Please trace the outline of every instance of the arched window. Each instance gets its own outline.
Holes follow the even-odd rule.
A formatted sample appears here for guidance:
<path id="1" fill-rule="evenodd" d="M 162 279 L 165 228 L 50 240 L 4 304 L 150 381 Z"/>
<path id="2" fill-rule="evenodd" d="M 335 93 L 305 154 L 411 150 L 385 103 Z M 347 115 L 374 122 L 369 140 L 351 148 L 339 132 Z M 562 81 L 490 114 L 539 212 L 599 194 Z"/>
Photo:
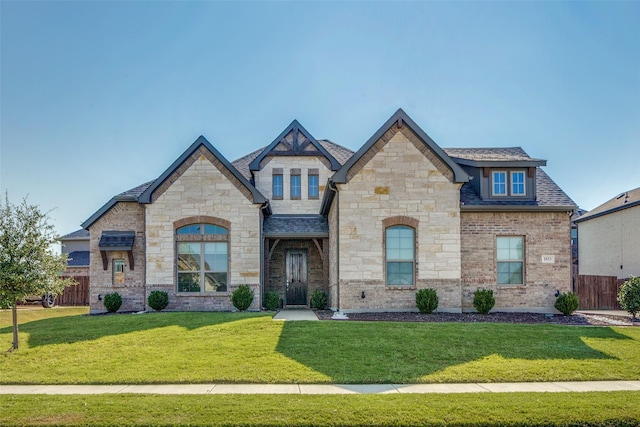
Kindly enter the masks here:
<path id="1" fill-rule="evenodd" d="M 386 280 L 387 286 L 413 286 L 415 283 L 415 232 L 414 228 L 404 225 L 388 226 L 385 231 L 386 267 Z"/>
<path id="2" fill-rule="evenodd" d="M 177 292 L 226 292 L 228 281 L 228 229 L 217 225 L 202 223 L 185 225 L 175 230 L 176 241 L 177 287 Z"/>

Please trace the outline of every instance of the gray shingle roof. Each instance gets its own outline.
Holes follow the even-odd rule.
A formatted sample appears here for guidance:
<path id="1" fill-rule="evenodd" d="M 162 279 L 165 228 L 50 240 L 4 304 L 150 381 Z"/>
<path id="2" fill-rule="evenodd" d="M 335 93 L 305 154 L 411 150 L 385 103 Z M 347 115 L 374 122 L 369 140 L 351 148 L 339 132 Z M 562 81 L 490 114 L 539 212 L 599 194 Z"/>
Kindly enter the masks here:
<path id="1" fill-rule="evenodd" d="M 489 207 L 493 206 L 500 207 L 510 206 L 517 207 L 553 207 L 574 208 L 577 206 L 548 175 L 540 168 L 538 167 L 536 175 L 537 201 L 528 201 L 506 200 L 502 201 L 490 200 L 482 200 L 470 183 L 466 183 L 461 187 L 460 196 L 462 206 L 485 206 Z"/>
<path id="2" fill-rule="evenodd" d="M 137 200 L 140 195 L 150 186 L 155 182 L 155 180 L 151 180 L 151 181 L 145 183 L 119 194 L 115 197 L 133 197 Z"/>
<path id="3" fill-rule="evenodd" d="M 84 267 L 90 265 L 90 251 L 75 251 L 68 254 L 67 266 L 72 267 Z"/>
<path id="4" fill-rule="evenodd" d="M 100 250 L 130 250 L 133 246 L 135 238 L 135 231 L 103 231 L 99 242 L 99 246 Z"/>
<path id="5" fill-rule="evenodd" d="M 621 210 L 640 205 L 640 187 L 635 189 L 624 192 L 609 200 L 603 204 L 584 214 L 574 221 L 577 223 L 612 213 Z"/>
<path id="6" fill-rule="evenodd" d="M 449 156 L 453 158 L 477 161 L 542 161 L 544 160 L 532 158 L 520 147 L 500 147 L 496 148 L 442 148 Z"/>
<path id="7" fill-rule="evenodd" d="M 90 234 L 88 230 L 84 229 L 80 229 L 66 235 L 62 236 L 59 240 L 85 240 L 90 238 Z"/>
<path id="8" fill-rule="evenodd" d="M 327 218 L 321 215 L 273 215 L 264 219 L 264 233 L 265 237 L 275 238 L 314 237 L 328 237 L 329 229 Z"/>

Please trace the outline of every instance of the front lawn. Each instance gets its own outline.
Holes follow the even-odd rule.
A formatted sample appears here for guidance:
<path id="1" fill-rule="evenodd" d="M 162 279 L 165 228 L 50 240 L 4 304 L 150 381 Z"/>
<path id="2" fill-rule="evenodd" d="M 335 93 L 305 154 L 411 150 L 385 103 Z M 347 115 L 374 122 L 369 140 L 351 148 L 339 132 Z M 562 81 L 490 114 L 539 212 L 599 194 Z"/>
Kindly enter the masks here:
<path id="1" fill-rule="evenodd" d="M 360 426 L 365 425 L 388 426 L 579 426 L 636 426 L 640 424 L 640 392 L 614 392 L 610 393 L 528 393 L 429 395 L 202 395 L 191 396 L 127 395 L 51 396 L 36 395 L 4 396 L 0 400 L 0 425 L 7 426 L 143 426 L 311 426 Z"/>
<path id="2" fill-rule="evenodd" d="M 0 384 L 224 383 L 393 383 L 611 380 L 640 379 L 640 327 L 584 327 L 549 325 L 358 322 L 276 322 L 266 313 L 161 313 L 88 316 L 78 314 L 78 309 L 60 309 L 19 312 L 21 345 L 19 351 L 0 354 Z M 0 349 L 10 348 L 12 336 L 10 311 L 1 311 L 0 316 Z"/>

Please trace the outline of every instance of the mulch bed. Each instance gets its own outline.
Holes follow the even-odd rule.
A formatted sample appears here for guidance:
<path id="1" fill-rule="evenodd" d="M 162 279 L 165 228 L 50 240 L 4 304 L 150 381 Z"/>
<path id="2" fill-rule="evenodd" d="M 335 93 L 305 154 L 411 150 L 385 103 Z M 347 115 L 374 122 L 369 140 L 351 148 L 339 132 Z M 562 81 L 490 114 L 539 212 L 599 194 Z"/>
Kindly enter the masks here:
<path id="1" fill-rule="evenodd" d="M 630 316 L 617 316 L 601 314 L 596 315 L 590 314 L 577 313 L 570 316 L 556 315 L 548 315 L 537 313 L 517 313 L 493 312 L 486 315 L 475 313 L 442 313 L 422 314 L 415 312 L 380 312 L 378 313 L 349 313 L 347 321 L 376 321 L 399 322 L 461 322 L 468 323 L 485 322 L 527 324 L 550 324 L 592 326 L 640 326 L 640 322 L 632 320 Z M 317 310 L 316 314 L 320 320 L 332 320 L 333 310 Z"/>

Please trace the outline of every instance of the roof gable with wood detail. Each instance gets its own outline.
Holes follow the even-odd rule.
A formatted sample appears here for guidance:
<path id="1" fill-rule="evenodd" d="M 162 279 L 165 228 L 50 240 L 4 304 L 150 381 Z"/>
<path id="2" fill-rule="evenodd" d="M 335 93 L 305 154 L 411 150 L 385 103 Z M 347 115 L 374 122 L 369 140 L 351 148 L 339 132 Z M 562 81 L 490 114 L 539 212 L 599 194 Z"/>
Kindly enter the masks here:
<path id="1" fill-rule="evenodd" d="M 262 150 L 249 164 L 249 171 L 259 171 L 261 168 L 261 163 L 267 156 L 316 156 L 323 157 L 329 162 L 331 171 L 337 171 L 341 166 L 340 162 L 333 157 L 325 147 L 317 140 L 295 119 L 274 141 Z"/>

